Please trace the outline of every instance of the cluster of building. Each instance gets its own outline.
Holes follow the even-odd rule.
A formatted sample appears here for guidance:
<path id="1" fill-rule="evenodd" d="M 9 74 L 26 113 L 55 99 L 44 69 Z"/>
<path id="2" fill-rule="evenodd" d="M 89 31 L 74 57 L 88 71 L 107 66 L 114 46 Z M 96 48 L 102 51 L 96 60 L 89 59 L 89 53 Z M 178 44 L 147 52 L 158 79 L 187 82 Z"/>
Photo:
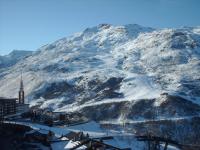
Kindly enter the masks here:
<path id="1" fill-rule="evenodd" d="M 53 112 L 52 110 L 48 109 L 31 108 L 27 116 L 26 117 L 31 119 L 31 121 L 50 126 L 60 126 L 65 125 L 69 126 L 71 125 L 80 124 L 88 122 L 88 120 L 85 116 L 80 113 L 76 112 L 70 112 L 72 113 L 66 112 Z"/>
<path id="2" fill-rule="evenodd" d="M 10 98 L 0 97 L 0 120 L 2 120 L 7 117 L 14 115 L 23 113 L 28 111 L 29 109 L 29 104 L 25 104 L 24 90 L 23 81 L 21 77 L 20 86 L 19 94 L 18 98 Z"/>

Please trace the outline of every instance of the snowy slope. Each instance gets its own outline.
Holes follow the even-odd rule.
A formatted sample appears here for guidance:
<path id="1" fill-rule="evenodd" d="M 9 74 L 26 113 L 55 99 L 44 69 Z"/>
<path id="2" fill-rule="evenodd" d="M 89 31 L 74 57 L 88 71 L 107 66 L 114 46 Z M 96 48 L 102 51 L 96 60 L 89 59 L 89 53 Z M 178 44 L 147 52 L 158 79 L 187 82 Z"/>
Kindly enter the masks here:
<path id="1" fill-rule="evenodd" d="M 0 57 L 0 69 L 12 66 L 16 64 L 16 63 L 22 59 L 26 58 L 27 57 L 32 54 L 32 51 L 18 50 L 13 50 L 12 52 L 7 55 L 1 56 Z"/>
<path id="2" fill-rule="evenodd" d="M 0 73 L 0 96 L 17 96 L 19 85 L 20 73 L 23 69 L 23 76 L 27 101 L 33 105 L 38 104 L 43 108 L 50 107 L 57 111 L 73 111 L 95 106 L 108 107 L 113 111 L 120 109 L 111 105 L 114 104 L 131 102 L 132 106 L 142 99 L 154 99 L 161 100 L 160 94 L 166 92 L 172 95 L 176 95 L 184 97 L 194 103 L 200 104 L 200 91 L 199 93 L 200 84 L 199 76 L 200 70 L 200 27 L 187 27 L 176 29 L 154 29 L 137 25 L 114 26 L 106 24 L 102 24 L 95 27 L 89 28 L 81 32 L 75 34 L 70 37 L 64 38 L 39 48 L 36 52 Z"/>

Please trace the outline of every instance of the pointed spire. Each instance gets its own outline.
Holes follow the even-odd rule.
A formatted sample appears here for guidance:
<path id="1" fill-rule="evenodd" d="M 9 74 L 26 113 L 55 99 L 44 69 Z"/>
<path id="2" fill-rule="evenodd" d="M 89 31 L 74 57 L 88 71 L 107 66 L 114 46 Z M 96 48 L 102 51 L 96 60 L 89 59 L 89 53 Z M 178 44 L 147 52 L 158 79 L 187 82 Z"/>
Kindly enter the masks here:
<path id="1" fill-rule="evenodd" d="M 19 103 L 24 104 L 24 88 L 22 76 L 22 70 L 21 73 L 21 77 L 20 84 L 19 97 Z"/>
<path id="2" fill-rule="evenodd" d="M 21 70 L 21 74 L 20 87 L 20 91 L 23 91 L 24 88 L 23 83 L 22 75 L 22 71 Z"/>

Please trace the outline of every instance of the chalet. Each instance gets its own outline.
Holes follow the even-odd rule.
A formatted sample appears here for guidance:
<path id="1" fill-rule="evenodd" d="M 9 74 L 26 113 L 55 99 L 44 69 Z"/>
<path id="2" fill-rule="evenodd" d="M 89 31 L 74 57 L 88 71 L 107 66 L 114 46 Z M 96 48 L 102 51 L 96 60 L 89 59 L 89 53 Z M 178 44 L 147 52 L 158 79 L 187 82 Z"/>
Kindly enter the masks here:
<path id="1" fill-rule="evenodd" d="M 81 141 L 81 140 L 89 138 L 87 134 L 86 136 L 82 133 L 84 132 L 70 132 L 67 134 L 63 136 L 70 140 L 75 141 Z"/>

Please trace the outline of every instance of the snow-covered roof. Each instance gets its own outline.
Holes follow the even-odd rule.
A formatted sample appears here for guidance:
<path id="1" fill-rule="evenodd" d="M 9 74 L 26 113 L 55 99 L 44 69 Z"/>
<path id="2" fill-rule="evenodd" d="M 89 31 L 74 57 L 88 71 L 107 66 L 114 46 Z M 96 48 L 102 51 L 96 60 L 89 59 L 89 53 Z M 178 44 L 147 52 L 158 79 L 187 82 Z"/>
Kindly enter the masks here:
<path id="1" fill-rule="evenodd" d="M 71 141 L 65 141 L 55 142 L 51 144 L 51 146 L 52 150 L 68 150 L 78 145 L 79 144 L 81 143 L 78 141 L 74 142 L 70 140 Z M 88 148 L 87 147 L 83 145 L 84 146 L 80 146 L 79 148 L 76 149 L 81 150 Z"/>

